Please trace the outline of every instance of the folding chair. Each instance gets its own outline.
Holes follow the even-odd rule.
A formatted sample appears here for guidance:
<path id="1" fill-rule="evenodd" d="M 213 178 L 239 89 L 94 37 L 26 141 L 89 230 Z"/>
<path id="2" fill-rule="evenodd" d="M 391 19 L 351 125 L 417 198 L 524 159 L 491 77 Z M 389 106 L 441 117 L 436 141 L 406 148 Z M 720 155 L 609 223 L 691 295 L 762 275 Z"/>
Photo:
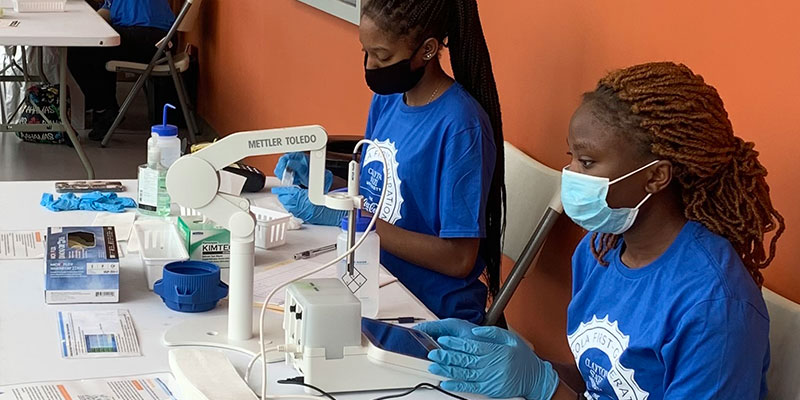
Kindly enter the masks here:
<path id="1" fill-rule="evenodd" d="M 800 383 L 797 379 L 800 373 L 800 325 L 800 304 L 795 303 L 763 287 L 762 292 L 768 309 L 770 321 L 769 337 L 771 362 L 767 374 L 768 389 L 767 400 L 800 400 Z"/>
<path id="2" fill-rule="evenodd" d="M 506 222 L 504 237 L 503 253 L 516 263 L 489 308 L 484 321 L 484 325 L 495 325 L 502 320 L 503 312 L 517 288 L 531 266 L 534 259 L 542 247 L 549 232 L 563 210 L 560 197 L 561 172 L 550 168 L 529 157 L 510 143 L 504 142 L 507 199 Z"/>
<path id="3" fill-rule="evenodd" d="M 151 77 L 162 77 L 171 76 L 175 86 L 188 130 L 190 143 L 196 143 L 196 136 L 199 132 L 193 109 L 181 74 L 189 68 L 190 62 L 190 57 L 187 50 L 175 56 L 166 48 L 172 46 L 172 41 L 176 36 L 176 32 L 187 32 L 191 31 L 197 19 L 202 0 L 185 0 L 183 5 L 173 25 L 163 39 L 156 44 L 157 50 L 149 64 L 113 60 L 106 63 L 106 69 L 111 72 L 124 72 L 139 75 L 137 80 L 120 108 L 116 118 L 101 142 L 101 147 L 106 147 L 116 129 L 124 117 L 133 99 Z"/>

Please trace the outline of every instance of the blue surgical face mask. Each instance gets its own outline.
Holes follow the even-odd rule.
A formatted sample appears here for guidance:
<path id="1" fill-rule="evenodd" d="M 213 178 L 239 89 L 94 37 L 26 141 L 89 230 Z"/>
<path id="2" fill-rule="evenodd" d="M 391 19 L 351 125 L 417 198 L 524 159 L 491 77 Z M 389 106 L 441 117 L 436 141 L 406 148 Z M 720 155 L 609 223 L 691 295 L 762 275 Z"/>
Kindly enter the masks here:
<path id="1" fill-rule="evenodd" d="M 640 207 L 653 195 L 649 192 L 635 208 L 613 208 L 609 207 L 606 200 L 609 186 L 625 179 L 653 165 L 660 160 L 655 160 L 631 172 L 611 181 L 607 178 L 582 174 L 570 171 L 565 167 L 562 171 L 561 198 L 565 213 L 578 225 L 591 232 L 614 234 L 618 235 L 624 233 L 633 225 Z"/>

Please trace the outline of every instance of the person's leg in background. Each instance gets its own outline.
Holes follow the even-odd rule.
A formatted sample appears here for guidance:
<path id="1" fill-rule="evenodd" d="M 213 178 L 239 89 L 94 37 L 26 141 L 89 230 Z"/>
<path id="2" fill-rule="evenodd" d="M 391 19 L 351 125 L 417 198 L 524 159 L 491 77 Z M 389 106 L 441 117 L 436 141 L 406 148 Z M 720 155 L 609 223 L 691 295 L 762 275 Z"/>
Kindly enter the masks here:
<path id="1" fill-rule="evenodd" d="M 105 64 L 111 60 L 131 61 L 141 63 L 149 63 L 157 49 L 155 44 L 165 36 L 167 32 L 159 29 L 147 27 L 125 27 L 115 26 L 114 28 L 120 35 L 121 43 L 118 47 L 104 48 L 71 48 L 69 55 L 69 66 L 72 73 L 85 95 L 87 107 L 94 110 L 92 128 L 88 138 L 98 141 L 102 140 L 117 115 L 119 108 L 116 96 L 116 73 L 106 71 Z"/>
<path id="2" fill-rule="evenodd" d="M 157 49 L 156 45 L 162 38 L 166 36 L 167 31 L 150 27 L 125 27 L 115 26 L 114 29 L 120 34 L 121 44 L 117 49 L 112 59 L 123 61 L 128 61 L 146 64 L 150 62 Z M 114 75 L 113 102 L 109 112 L 97 114 L 98 119 L 98 123 L 94 124 L 92 131 L 89 136 L 91 140 L 101 141 L 116 118 L 119 111 L 119 107 L 116 96 L 116 73 L 111 73 Z"/>
<path id="3" fill-rule="evenodd" d="M 80 87 L 85 97 L 86 109 L 95 111 L 104 110 L 115 104 L 114 92 L 116 75 L 105 70 L 105 63 L 110 60 L 115 53 L 114 48 L 90 47 L 73 47 L 68 49 L 68 66 L 76 82 Z"/>

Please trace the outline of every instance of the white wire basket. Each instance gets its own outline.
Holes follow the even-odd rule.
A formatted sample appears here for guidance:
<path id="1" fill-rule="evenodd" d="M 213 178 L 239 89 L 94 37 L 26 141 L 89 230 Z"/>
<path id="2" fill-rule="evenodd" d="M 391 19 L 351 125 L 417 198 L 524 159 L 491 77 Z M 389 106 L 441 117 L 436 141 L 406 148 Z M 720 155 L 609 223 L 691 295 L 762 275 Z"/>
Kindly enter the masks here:
<path id="1" fill-rule="evenodd" d="M 183 216 L 201 216 L 202 214 L 194 209 L 182 206 L 180 206 L 180 215 Z"/>
<path id="2" fill-rule="evenodd" d="M 251 205 L 250 209 L 256 218 L 255 239 L 255 245 L 260 248 L 269 249 L 280 246 L 286 243 L 286 233 L 288 229 L 288 224 L 291 218 L 291 214 L 281 212 Z"/>
<path id="3" fill-rule="evenodd" d="M 13 3 L 15 12 L 64 12 L 67 0 L 14 0 Z"/>

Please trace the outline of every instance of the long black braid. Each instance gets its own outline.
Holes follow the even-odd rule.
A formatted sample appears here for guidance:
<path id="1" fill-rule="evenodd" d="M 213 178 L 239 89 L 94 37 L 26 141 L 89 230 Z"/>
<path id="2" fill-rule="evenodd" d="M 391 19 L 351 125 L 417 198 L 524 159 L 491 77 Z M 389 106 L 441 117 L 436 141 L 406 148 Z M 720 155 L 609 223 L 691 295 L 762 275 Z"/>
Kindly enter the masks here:
<path id="1" fill-rule="evenodd" d="M 503 137 L 500 105 L 489 52 L 483 32 L 476 0 L 368 0 L 363 6 L 362 15 L 369 17 L 383 30 L 399 38 L 407 38 L 413 43 L 419 43 L 428 38 L 435 38 L 442 42 L 447 39 L 454 78 L 474 97 L 488 114 L 493 130 L 496 149 L 496 161 L 486 209 L 486 223 L 487 237 L 481 241 L 480 254 L 487 267 L 485 272 L 490 295 L 494 295 L 499 291 L 502 242 L 505 223 L 506 190 L 504 180 L 504 162 Z"/>

